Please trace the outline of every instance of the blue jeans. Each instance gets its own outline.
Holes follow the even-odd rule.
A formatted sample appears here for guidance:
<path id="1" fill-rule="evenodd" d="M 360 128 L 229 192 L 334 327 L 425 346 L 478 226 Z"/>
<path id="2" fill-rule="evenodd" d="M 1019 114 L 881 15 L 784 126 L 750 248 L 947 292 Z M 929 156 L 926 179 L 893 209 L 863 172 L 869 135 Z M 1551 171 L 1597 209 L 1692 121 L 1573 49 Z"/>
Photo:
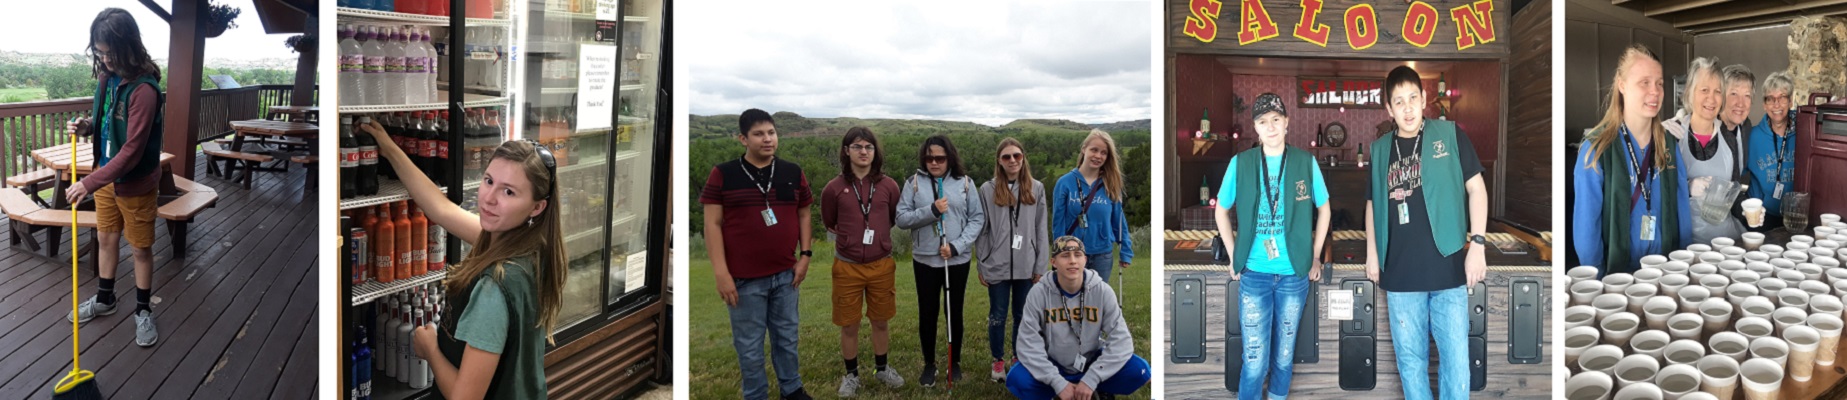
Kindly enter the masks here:
<path id="1" fill-rule="evenodd" d="M 1404 394 L 1408 400 L 1425 400 L 1433 398 L 1429 382 L 1429 343 L 1434 338 L 1439 356 L 1438 386 L 1443 399 L 1464 399 L 1468 397 L 1470 376 L 1467 337 L 1469 322 L 1467 314 L 1467 293 L 1465 285 L 1453 288 L 1429 292 L 1386 292 L 1386 296 L 1393 346 Z"/>
<path id="2" fill-rule="evenodd" d="M 1100 278 L 1106 282 L 1111 282 L 1113 268 L 1120 263 L 1113 257 L 1115 252 L 1106 251 L 1098 254 L 1087 254 L 1086 268 L 1097 271 Z M 1119 287 L 1115 289 L 1121 290 Z"/>
<path id="3" fill-rule="evenodd" d="M 1130 359 L 1113 375 L 1105 378 L 1094 388 L 1095 392 L 1119 395 L 1125 395 L 1134 393 L 1149 382 L 1151 372 L 1147 361 L 1139 356 L 1132 355 Z M 1016 364 L 1009 372 L 1005 382 L 1010 392 L 1018 398 L 1029 400 L 1056 398 L 1057 394 L 1051 386 L 1039 381 L 1022 365 Z M 1083 378 L 1083 374 L 1062 376 L 1068 382 L 1078 382 Z"/>
<path id="4" fill-rule="evenodd" d="M 766 332 L 771 345 L 772 360 L 778 379 L 778 386 L 782 394 L 790 394 L 802 388 L 798 355 L 799 291 L 791 285 L 794 274 L 792 270 L 764 277 L 734 280 L 738 297 L 737 306 L 728 308 L 733 338 L 733 344 L 738 357 L 743 398 L 757 400 L 769 398 L 767 376 L 765 369 L 764 344 Z"/>
<path id="5" fill-rule="evenodd" d="M 1018 330 L 1026 297 L 1033 285 L 1033 281 L 1029 279 L 1020 279 L 1016 280 L 1003 280 L 989 284 L 987 288 L 990 298 L 990 307 L 988 321 L 988 334 L 991 357 L 996 360 L 1004 360 L 1006 344 L 1017 341 Z M 1009 312 L 1011 312 L 1013 333 L 1010 337 L 1004 333 L 1009 319 Z"/>
<path id="6" fill-rule="evenodd" d="M 1278 399 L 1285 398 L 1290 388 L 1293 372 L 1293 356 L 1297 334 L 1311 282 L 1301 276 L 1272 274 L 1247 270 L 1239 281 L 1239 319 L 1244 340 L 1244 359 L 1240 377 L 1238 395 L 1240 399 L 1251 400 L 1263 398 L 1266 372 L 1269 380 L 1269 398 Z"/>

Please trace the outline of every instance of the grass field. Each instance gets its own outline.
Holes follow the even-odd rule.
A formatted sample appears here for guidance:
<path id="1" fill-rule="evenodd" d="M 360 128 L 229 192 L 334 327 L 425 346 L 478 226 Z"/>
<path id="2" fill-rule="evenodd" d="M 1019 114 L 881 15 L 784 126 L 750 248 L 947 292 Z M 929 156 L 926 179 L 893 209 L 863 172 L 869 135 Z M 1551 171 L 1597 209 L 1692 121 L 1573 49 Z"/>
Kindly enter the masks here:
<path id="1" fill-rule="evenodd" d="M 738 398 L 740 378 L 736 355 L 733 349 L 727 310 L 715 291 L 711 263 L 703 251 L 693 251 L 689 268 L 690 304 L 691 394 L 694 399 Z M 832 242 L 816 242 L 816 256 L 801 287 L 800 362 L 804 388 L 815 398 L 833 398 L 844 371 L 839 351 L 839 330 L 831 321 L 831 267 L 833 263 Z M 893 390 L 871 378 L 873 366 L 869 324 L 861 326 L 861 387 L 857 397 L 886 399 L 941 398 L 949 395 L 942 380 L 942 344 L 938 345 L 939 374 L 937 387 L 924 388 L 916 384 L 924 358 L 920 353 L 918 309 L 914 279 L 908 254 L 902 254 L 897 261 L 898 314 L 891 322 L 889 363 L 905 380 L 905 386 Z M 988 296 L 972 270 L 965 299 L 963 351 L 959 364 L 965 369 L 965 380 L 956 382 L 953 398 L 1011 398 L 1004 385 L 988 380 L 989 358 L 986 323 Z M 1136 254 L 1132 268 L 1122 272 L 1123 284 L 1115 287 L 1135 342 L 1135 354 L 1150 359 L 1150 267 L 1145 235 L 1138 235 Z M 1125 399 L 1149 399 L 1150 386 Z M 773 393 L 777 393 L 773 368 L 765 364 Z M 939 323 L 938 341 L 945 339 L 946 325 Z"/>
<path id="2" fill-rule="evenodd" d="M 31 88 L 0 88 L 0 103 L 9 103 L 42 100 L 46 99 L 47 95 L 47 90 L 42 87 L 33 87 Z"/>

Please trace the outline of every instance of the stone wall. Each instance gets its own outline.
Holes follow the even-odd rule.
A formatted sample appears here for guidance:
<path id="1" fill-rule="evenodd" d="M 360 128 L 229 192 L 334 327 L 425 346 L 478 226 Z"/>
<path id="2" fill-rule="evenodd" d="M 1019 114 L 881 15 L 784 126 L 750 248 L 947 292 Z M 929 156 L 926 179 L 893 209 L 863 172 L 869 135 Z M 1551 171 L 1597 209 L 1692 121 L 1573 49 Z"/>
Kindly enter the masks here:
<path id="1" fill-rule="evenodd" d="M 1809 93 L 1818 92 L 1832 93 L 1837 98 L 1847 97 L 1847 67 L 1841 60 L 1847 60 L 1847 18 L 1835 17 L 1805 17 L 1794 18 L 1790 24 L 1791 32 L 1787 42 L 1790 58 L 1789 72 L 1793 81 L 1792 100 L 1797 105 L 1807 105 Z"/>

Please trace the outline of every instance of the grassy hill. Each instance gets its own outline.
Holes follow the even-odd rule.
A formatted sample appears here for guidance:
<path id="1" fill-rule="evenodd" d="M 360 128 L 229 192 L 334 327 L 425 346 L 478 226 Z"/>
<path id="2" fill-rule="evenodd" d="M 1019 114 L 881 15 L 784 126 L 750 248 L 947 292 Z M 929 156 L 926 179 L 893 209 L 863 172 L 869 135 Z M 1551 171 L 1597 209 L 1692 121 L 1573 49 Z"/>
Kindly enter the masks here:
<path id="1" fill-rule="evenodd" d="M 876 132 L 899 132 L 914 134 L 988 133 L 999 134 L 1088 132 L 1092 127 L 1111 132 L 1118 132 L 1150 129 L 1150 120 L 1129 121 L 1100 124 L 1085 124 L 1067 120 L 1047 119 L 1023 119 L 1012 121 L 997 128 L 972 122 L 914 119 L 873 119 L 850 117 L 822 118 L 808 118 L 792 112 L 780 111 L 772 114 L 777 123 L 779 133 L 786 137 L 829 136 L 843 135 L 848 129 L 857 126 L 865 126 Z M 735 136 L 738 113 L 707 116 L 695 115 L 690 116 L 689 130 L 693 138 L 719 138 Z"/>

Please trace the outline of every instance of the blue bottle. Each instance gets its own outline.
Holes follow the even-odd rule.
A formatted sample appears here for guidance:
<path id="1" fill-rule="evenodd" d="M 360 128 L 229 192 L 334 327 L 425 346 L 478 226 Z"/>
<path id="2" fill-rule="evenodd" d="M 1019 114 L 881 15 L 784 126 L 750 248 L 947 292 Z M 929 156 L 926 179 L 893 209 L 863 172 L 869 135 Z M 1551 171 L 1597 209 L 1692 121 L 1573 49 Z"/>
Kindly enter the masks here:
<path id="1" fill-rule="evenodd" d="M 368 341 L 368 336 L 364 327 L 360 326 L 357 333 L 358 340 L 355 345 L 351 359 L 352 372 L 350 374 L 353 380 L 352 400 L 370 400 L 372 385 L 371 374 L 373 370 L 371 352 Z"/>

